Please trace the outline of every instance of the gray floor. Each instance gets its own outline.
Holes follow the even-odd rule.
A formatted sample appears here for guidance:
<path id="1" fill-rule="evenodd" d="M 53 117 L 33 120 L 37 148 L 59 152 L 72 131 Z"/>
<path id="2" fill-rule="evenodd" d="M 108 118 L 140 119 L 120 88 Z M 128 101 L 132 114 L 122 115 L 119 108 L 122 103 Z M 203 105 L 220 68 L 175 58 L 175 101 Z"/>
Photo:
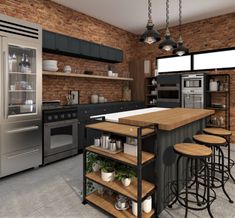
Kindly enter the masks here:
<path id="1" fill-rule="evenodd" d="M 19 217 L 46 217 L 50 218 L 55 217 L 68 217 L 89 218 L 93 217 L 100 218 L 107 217 L 99 211 L 88 205 L 85 206 L 81 204 L 82 174 L 82 154 L 41 168 L 27 171 L 11 176 L 4 178 L 0 180 L 0 217 L 10 217 L 14 218 Z M 235 217 L 235 204 L 230 204 L 225 197 L 221 190 L 216 190 L 217 194 L 217 199 L 212 205 L 212 212 L 215 218 L 230 218 Z M 179 218 L 184 217 L 184 209 L 176 204 L 172 209 L 167 209 L 160 214 L 160 218 Z M 209 217 L 206 211 L 196 212 L 194 211 L 189 213 L 189 218 L 204 218 Z M 228 180 L 226 187 L 231 197 L 235 200 L 235 184 Z M 232 155 L 235 160 L 235 151 L 232 151 Z M 235 166 L 233 169 L 233 173 L 235 176 Z"/>

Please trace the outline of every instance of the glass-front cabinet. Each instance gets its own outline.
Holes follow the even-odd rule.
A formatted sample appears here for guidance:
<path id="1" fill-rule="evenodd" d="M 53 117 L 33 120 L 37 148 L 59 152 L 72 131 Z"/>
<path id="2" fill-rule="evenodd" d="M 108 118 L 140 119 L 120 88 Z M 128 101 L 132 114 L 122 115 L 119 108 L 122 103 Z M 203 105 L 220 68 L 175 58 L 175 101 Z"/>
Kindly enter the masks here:
<path id="1" fill-rule="evenodd" d="M 6 118 L 25 115 L 36 114 L 37 112 L 37 97 L 39 89 L 37 87 L 38 75 L 37 71 L 38 67 L 37 58 L 39 48 L 31 46 L 27 43 L 21 42 L 17 43 L 11 42 L 6 39 L 4 45 L 6 49 L 5 58 L 6 62 L 5 73 L 5 77 L 6 84 L 5 91 L 6 93 L 5 98 L 6 98 L 5 102 Z"/>

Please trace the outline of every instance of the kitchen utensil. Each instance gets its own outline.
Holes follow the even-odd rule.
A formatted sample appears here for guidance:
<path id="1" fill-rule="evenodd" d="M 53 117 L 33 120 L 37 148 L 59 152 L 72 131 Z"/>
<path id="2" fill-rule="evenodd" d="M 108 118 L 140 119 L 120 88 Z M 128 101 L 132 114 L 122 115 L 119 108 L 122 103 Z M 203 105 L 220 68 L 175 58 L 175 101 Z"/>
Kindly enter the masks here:
<path id="1" fill-rule="evenodd" d="M 109 149 L 109 144 L 110 140 L 109 135 L 102 135 L 101 138 L 101 147 L 105 149 Z"/>
<path id="2" fill-rule="evenodd" d="M 94 141 L 94 145 L 96 146 L 100 146 L 101 142 L 100 138 L 95 138 Z"/>
<path id="3" fill-rule="evenodd" d="M 116 142 L 117 150 L 121 150 L 122 148 L 122 141 L 121 140 L 117 140 Z"/>
<path id="4" fill-rule="evenodd" d="M 112 140 L 109 145 L 109 149 L 112 151 L 116 151 L 117 150 L 117 146 L 115 141 Z"/>

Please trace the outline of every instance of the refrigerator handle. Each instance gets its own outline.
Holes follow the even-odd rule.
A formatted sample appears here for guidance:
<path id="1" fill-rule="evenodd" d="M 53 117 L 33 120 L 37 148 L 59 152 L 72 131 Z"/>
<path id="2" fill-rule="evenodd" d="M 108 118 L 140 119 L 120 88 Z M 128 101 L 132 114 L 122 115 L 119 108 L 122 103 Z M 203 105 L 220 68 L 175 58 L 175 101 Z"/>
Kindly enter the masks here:
<path id="1" fill-rule="evenodd" d="M 7 52 L 3 51 L 3 90 L 4 94 L 3 98 L 4 108 L 4 116 L 6 120 L 7 118 L 7 108 L 8 110 L 7 104 L 7 100 L 8 96 L 7 95 L 7 91 L 6 89 L 8 84 L 6 83 L 8 83 L 6 75 L 7 71 L 6 73 L 6 53 Z"/>

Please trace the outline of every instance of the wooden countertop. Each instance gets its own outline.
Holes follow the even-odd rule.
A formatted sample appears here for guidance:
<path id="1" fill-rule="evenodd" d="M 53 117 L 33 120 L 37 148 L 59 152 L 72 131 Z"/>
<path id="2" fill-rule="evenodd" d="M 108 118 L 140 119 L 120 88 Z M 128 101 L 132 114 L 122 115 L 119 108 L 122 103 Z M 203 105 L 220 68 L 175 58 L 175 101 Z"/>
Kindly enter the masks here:
<path id="1" fill-rule="evenodd" d="M 127 124 L 130 125 L 141 126 L 149 124 L 158 124 L 159 128 L 160 129 L 169 131 L 185 125 L 209 116 L 215 113 L 215 110 L 201 109 L 177 108 L 173 108 L 175 109 L 171 109 L 164 111 L 154 112 L 140 115 L 132 116 L 121 118 L 119 119 L 119 123 Z"/>

